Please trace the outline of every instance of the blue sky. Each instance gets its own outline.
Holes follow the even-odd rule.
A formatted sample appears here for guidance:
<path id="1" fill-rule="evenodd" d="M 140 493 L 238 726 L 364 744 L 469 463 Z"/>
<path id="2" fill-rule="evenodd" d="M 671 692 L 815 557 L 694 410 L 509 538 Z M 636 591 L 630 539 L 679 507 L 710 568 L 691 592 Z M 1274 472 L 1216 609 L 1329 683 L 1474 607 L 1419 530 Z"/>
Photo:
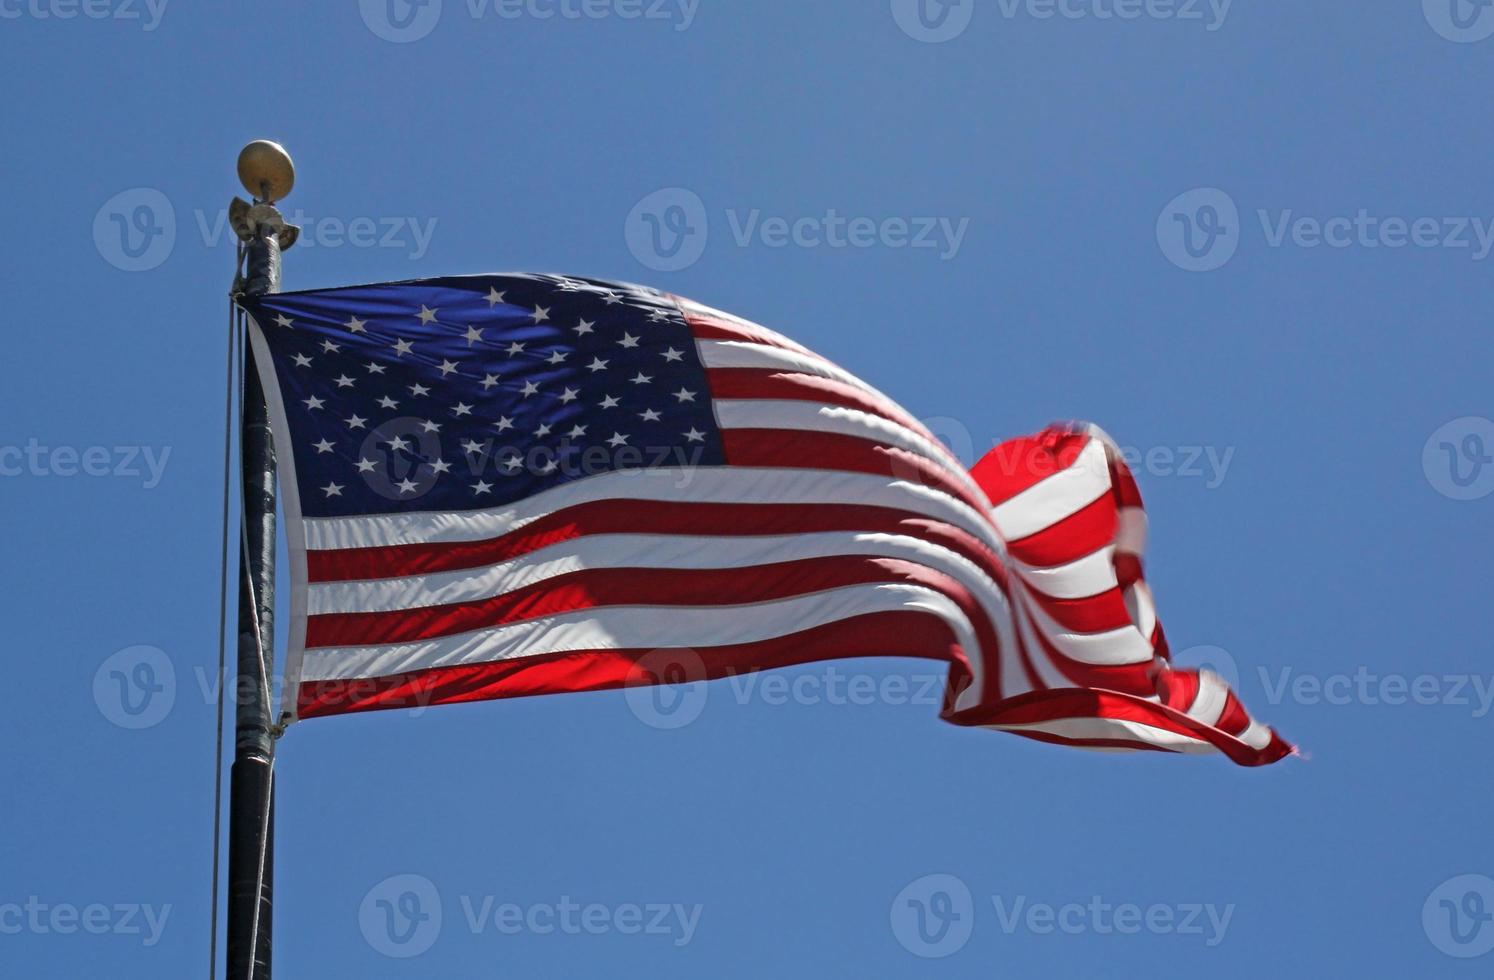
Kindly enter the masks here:
<path id="1" fill-rule="evenodd" d="M 212 748 L 225 307 L 234 254 L 223 223 L 238 147 L 257 136 L 282 140 L 300 167 L 286 210 L 307 229 L 285 263 L 288 289 L 508 269 L 573 273 L 656 284 L 780 329 L 891 393 L 966 454 L 1060 418 L 1091 418 L 1136 452 L 1153 525 L 1149 573 L 1178 658 L 1232 669 L 1248 705 L 1312 755 L 1255 772 L 1217 760 L 1091 755 L 943 725 L 921 691 L 928 665 L 898 660 L 801 667 L 798 696 L 755 681 L 713 685 L 695 721 L 672 730 L 618 692 L 304 722 L 281 743 L 276 952 L 279 977 L 1029 977 L 1486 976 L 1494 939 L 1494 850 L 1488 843 L 1494 678 L 1487 621 L 1494 440 L 1486 302 L 1494 203 L 1484 96 L 1494 77 L 1494 10 L 1455 0 L 1339 4 L 990 0 L 962 4 L 504 0 L 216 4 L 0 0 L 5 92 L 6 334 L 0 404 L 7 678 L 0 759 L 0 975 L 201 976 L 207 944 Z M 386 908 L 418 911 L 414 946 L 379 930 Z M 872 698 L 835 697 L 852 676 Z"/>

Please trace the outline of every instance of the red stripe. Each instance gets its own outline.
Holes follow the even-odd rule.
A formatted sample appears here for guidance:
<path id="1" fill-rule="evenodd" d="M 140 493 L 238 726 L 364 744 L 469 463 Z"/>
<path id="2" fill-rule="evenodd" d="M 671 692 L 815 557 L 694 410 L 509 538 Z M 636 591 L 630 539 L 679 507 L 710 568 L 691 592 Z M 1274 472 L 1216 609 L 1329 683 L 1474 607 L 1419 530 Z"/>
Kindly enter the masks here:
<path id="1" fill-rule="evenodd" d="M 758 325 L 731 316 L 686 299 L 674 297 L 680 306 L 683 317 L 697 339 L 735 341 L 754 343 L 817 357 L 813 352 L 789 339 Z"/>
<path id="2" fill-rule="evenodd" d="M 972 475 L 990 498 L 993 505 L 1004 502 L 1072 465 L 1092 438 L 1087 435 L 1054 428 L 1030 437 L 1005 442 L 989 452 L 971 469 Z"/>
<path id="3" fill-rule="evenodd" d="M 1084 508 L 1036 533 L 1008 543 L 1009 553 L 1023 563 L 1038 567 L 1052 567 L 1076 561 L 1114 542 L 1117 530 L 1117 516 L 1114 501 L 1107 496 L 1103 495 Z"/>
<path id="4" fill-rule="evenodd" d="M 593 569 L 569 573 L 479 601 L 387 611 L 321 614 L 308 617 L 306 643 L 307 649 L 408 643 L 502 626 L 526 620 L 601 607 L 639 605 L 676 606 L 739 605 L 776 600 L 846 586 L 871 583 L 905 583 L 928 587 L 952 599 L 971 622 L 983 648 L 998 649 L 994 625 L 970 592 L 959 582 L 928 567 L 903 560 L 860 556 L 837 556 L 761 565 L 738 569 L 661 569 L 643 568 Z"/>
<path id="5" fill-rule="evenodd" d="M 303 718 L 357 711 L 417 707 L 501 698 L 609 689 L 649 682 L 638 667 L 666 651 L 642 650 L 586 650 L 506 661 L 436 668 L 392 676 L 341 681 L 305 681 L 297 691 L 298 715 Z M 936 615 L 910 610 L 865 615 L 757 643 L 699 648 L 696 658 L 682 657 L 680 663 L 692 665 L 686 676 L 713 679 L 818 660 L 891 655 L 954 661 L 951 679 L 966 677 L 958 663 L 960 652 L 947 624 Z M 898 637 L 897 651 L 888 650 L 888 636 Z"/>
<path id="6" fill-rule="evenodd" d="M 1069 718 L 1093 717 L 1132 721 L 1206 741 L 1240 765 L 1257 766 L 1277 761 L 1293 750 L 1276 736 L 1263 750 L 1254 749 L 1223 731 L 1204 725 L 1165 705 L 1113 691 L 1067 689 L 1036 692 L 1013 698 L 1002 704 L 974 708 L 945 719 L 961 725 L 1002 725 L 1040 723 Z"/>
<path id="7" fill-rule="evenodd" d="M 947 469 L 918 454 L 853 436 L 832 433 L 770 429 L 730 429 L 721 431 L 724 453 L 729 464 L 737 466 L 787 468 L 827 469 L 880 475 L 937 489 L 964 502 L 983 515 L 987 512 L 987 504 L 954 478 Z"/>
<path id="8" fill-rule="evenodd" d="M 400 577 L 480 567 L 511 560 L 549 546 L 595 534 L 728 535 L 780 535 L 836 531 L 909 535 L 948 547 L 977 564 L 1005 588 L 1005 569 L 990 551 L 972 535 L 950 525 L 893 508 L 850 504 L 747 504 L 677 503 L 662 507 L 639 501 L 613 499 L 583 504 L 557 511 L 499 537 L 475 541 L 403 545 L 307 552 L 308 574 L 312 583 Z"/>

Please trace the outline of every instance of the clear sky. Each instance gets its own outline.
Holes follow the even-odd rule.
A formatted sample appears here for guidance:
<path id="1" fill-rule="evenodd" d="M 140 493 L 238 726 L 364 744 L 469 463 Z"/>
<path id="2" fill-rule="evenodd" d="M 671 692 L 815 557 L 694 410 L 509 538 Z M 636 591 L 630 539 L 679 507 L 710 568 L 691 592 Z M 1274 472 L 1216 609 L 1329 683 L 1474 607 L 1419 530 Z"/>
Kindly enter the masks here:
<path id="1" fill-rule="evenodd" d="M 307 231 L 285 260 L 288 289 L 495 270 L 550 271 L 649 282 L 783 330 L 897 397 L 967 455 L 1060 418 L 1090 418 L 1136 452 L 1154 528 L 1148 570 L 1178 659 L 1232 670 L 1248 706 L 1312 755 L 1253 772 L 1217 759 L 1095 755 L 940 724 L 919 661 L 851 662 L 711 687 L 690 724 L 660 728 L 660 705 L 603 693 L 306 721 L 280 742 L 277 977 L 1480 977 L 1493 960 L 1494 880 L 1489 843 L 1494 683 L 1489 626 L 1494 435 L 1489 317 L 1494 10 L 1458 0 L 1325 4 L 1190 0 L 934 1 L 428 0 L 225 3 L 3 0 L 5 341 L 0 359 L 0 449 L 6 678 L 0 722 L 0 976 L 139 978 L 204 975 L 207 933 L 225 317 L 234 250 L 223 222 L 241 144 L 274 137 L 295 154 L 300 182 L 284 207 Z"/>

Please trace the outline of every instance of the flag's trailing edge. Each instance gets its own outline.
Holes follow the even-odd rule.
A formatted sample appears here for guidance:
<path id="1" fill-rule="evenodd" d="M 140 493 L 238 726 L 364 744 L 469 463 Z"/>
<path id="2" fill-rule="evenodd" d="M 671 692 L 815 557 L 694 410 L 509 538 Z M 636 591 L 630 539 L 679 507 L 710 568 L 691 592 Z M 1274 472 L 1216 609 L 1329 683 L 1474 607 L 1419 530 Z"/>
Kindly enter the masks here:
<path id="1" fill-rule="evenodd" d="M 278 451 L 293 582 L 287 681 L 289 718 L 719 677 L 819 660 L 884 655 L 948 661 L 944 719 L 1092 749 L 1222 753 L 1243 766 L 1273 763 L 1293 749 L 1253 718 L 1214 673 L 1174 669 L 1140 566 L 1147 523 L 1135 483 L 1111 440 L 1095 426 L 1065 425 L 999 446 L 968 472 L 922 424 L 875 388 L 779 334 L 688 300 L 638 286 L 558 276 L 511 274 L 436 279 L 271 295 L 247 302 L 254 360 L 263 367 Z"/>

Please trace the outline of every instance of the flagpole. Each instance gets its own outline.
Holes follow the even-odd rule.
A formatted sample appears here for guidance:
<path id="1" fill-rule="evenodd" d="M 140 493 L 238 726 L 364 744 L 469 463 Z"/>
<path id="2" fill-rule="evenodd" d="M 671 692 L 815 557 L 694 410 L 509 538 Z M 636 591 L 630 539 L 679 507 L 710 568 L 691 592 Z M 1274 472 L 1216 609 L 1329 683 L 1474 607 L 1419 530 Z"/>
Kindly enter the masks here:
<path id="1" fill-rule="evenodd" d="M 241 432 L 242 529 L 239 577 L 235 753 L 230 775 L 227 931 L 227 977 L 231 980 L 267 980 L 271 975 L 275 788 L 274 773 L 275 730 L 270 685 L 273 674 L 273 612 L 276 530 L 276 455 L 261 376 L 250 348 L 245 363 Z M 242 244 L 245 266 L 234 282 L 235 295 L 257 296 L 280 292 L 282 250 L 293 244 L 298 230 L 286 224 L 273 204 L 288 194 L 295 178 L 290 158 L 278 144 L 257 140 L 240 152 L 239 177 L 255 199 L 252 205 L 235 198 L 229 218 Z"/>

